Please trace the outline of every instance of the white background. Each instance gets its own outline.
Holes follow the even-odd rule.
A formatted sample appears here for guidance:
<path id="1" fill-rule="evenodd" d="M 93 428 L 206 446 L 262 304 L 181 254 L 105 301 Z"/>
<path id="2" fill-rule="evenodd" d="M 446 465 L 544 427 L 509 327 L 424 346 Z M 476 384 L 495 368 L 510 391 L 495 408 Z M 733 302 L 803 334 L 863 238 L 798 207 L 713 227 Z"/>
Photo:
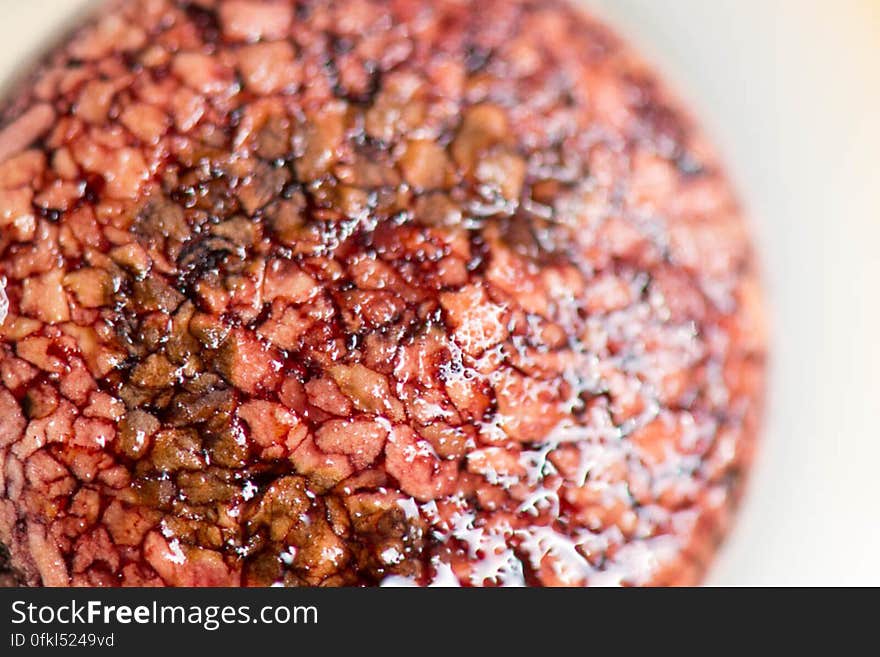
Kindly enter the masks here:
<path id="1" fill-rule="evenodd" d="M 764 443 L 738 524 L 708 583 L 734 585 L 880 584 L 880 312 L 880 0 L 586 0 L 661 67 L 719 144 L 751 215 L 762 255 L 774 326 L 773 369 Z M 0 81 L 23 64 L 89 0 L 0 0 Z"/>

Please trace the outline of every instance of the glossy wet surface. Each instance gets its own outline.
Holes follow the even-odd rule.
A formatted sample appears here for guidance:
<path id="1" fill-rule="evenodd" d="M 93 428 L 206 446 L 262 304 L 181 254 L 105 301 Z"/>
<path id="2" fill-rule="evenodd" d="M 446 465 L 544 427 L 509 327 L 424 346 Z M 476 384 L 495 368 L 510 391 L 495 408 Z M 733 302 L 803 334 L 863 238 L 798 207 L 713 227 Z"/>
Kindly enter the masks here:
<path id="1" fill-rule="evenodd" d="M 0 263 L 9 309 L 0 336 L 0 536 L 22 583 L 58 585 L 653 584 L 697 582 L 728 524 L 757 429 L 764 355 L 761 309 L 750 247 L 734 200 L 710 150 L 644 67 L 604 28 L 554 2 L 279 2 L 131 0 L 77 33 L 11 101 L 0 125 Z"/>

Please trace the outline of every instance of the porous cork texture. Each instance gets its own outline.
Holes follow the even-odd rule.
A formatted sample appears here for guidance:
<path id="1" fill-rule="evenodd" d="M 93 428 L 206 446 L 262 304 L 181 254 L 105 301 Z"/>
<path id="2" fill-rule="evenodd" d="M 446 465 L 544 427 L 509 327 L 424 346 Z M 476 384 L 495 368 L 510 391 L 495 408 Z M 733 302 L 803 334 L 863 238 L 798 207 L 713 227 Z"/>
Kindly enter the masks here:
<path id="1" fill-rule="evenodd" d="M 709 146 L 645 64 L 603 26 L 557 0 L 132 0 L 112 2 L 67 40 L 9 100 L 0 116 L 0 361 L 0 535 L 10 570 L 5 582 L 28 585 L 666 585 L 698 582 L 729 524 L 753 450 L 760 412 L 765 353 L 761 300 L 753 255 L 738 205 Z"/>

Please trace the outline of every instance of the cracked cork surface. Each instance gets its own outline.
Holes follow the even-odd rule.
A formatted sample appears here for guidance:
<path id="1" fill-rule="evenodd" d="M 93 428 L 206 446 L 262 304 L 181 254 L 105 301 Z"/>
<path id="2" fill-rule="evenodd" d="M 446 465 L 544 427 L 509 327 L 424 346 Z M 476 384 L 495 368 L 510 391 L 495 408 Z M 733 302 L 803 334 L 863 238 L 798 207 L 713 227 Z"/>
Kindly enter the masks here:
<path id="1" fill-rule="evenodd" d="M 113 2 L 54 51 L 0 113 L 0 501 L 0 542 L 11 570 L 2 582 L 29 585 L 499 585 L 684 584 L 698 582 L 727 528 L 755 444 L 764 374 L 763 319 L 754 259 L 740 211 L 711 149 L 652 72 L 605 27 L 556 0 L 303 0 L 133 0 Z"/>

